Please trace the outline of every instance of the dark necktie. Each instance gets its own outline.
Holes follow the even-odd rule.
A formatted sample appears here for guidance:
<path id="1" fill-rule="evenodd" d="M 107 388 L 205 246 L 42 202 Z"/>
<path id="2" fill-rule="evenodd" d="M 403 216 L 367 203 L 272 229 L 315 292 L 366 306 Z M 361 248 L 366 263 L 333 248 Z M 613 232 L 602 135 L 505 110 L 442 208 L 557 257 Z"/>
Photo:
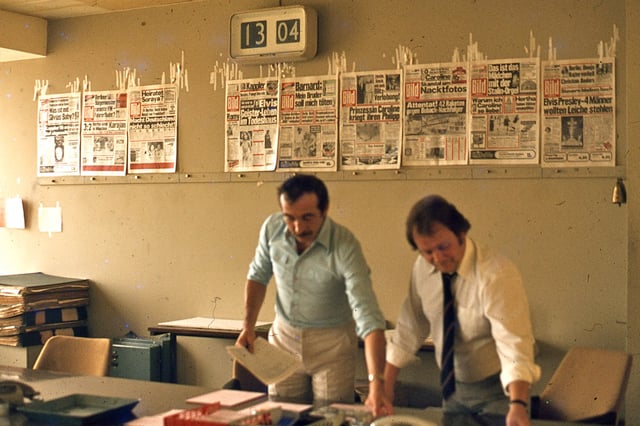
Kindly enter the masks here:
<path id="1" fill-rule="evenodd" d="M 452 296 L 451 286 L 456 273 L 450 274 L 442 273 L 443 289 L 443 340 L 441 364 L 441 380 L 443 399 L 447 400 L 455 391 L 454 356 L 454 346 L 456 323 L 456 316 L 453 295 Z"/>

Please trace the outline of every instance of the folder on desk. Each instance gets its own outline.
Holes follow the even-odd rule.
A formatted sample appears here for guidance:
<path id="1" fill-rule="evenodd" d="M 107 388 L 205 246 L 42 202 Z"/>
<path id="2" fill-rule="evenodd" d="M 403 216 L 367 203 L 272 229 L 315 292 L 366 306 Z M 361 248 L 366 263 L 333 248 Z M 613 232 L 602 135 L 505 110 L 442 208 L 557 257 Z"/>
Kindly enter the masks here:
<path id="1" fill-rule="evenodd" d="M 223 407 L 234 407 L 257 399 L 265 396 L 265 394 L 260 392 L 243 391 L 239 390 L 222 389 L 187 399 L 186 402 L 192 404 L 208 405 L 218 403 Z"/>

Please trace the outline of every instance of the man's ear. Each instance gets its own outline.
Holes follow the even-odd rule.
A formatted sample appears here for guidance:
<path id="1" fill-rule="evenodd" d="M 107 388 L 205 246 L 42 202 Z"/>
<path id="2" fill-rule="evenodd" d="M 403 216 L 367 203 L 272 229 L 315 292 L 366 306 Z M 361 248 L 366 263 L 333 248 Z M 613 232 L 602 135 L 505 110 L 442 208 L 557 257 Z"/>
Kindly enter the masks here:
<path id="1" fill-rule="evenodd" d="M 467 232 L 461 232 L 458 236 L 458 240 L 460 245 L 464 245 L 466 241 Z"/>

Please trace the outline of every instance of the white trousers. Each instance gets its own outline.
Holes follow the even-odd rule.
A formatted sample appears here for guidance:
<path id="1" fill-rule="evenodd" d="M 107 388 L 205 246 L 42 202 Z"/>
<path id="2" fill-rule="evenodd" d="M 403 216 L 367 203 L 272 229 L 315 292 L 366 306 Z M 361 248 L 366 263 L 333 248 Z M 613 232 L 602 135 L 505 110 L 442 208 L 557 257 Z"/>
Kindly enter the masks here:
<path id="1" fill-rule="evenodd" d="M 270 399 L 319 404 L 318 405 L 336 402 L 354 403 L 355 373 L 357 350 L 357 337 L 355 331 L 355 326 L 352 321 L 344 327 L 336 328 L 296 328 L 276 318 L 269 333 L 269 341 L 276 346 L 293 354 L 301 360 L 303 367 L 288 378 L 279 383 L 269 386 Z"/>

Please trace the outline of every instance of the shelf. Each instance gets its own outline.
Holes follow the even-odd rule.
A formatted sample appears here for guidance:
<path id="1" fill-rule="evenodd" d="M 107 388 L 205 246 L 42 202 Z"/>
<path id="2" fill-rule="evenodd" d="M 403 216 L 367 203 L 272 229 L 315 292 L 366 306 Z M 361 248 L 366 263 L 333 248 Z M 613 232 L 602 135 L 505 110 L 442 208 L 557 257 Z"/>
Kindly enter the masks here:
<path id="1" fill-rule="evenodd" d="M 539 166 L 511 166 L 507 167 L 491 166 L 437 166 L 439 167 L 405 168 L 393 170 L 367 170 L 328 172 L 304 172 L 319 176 L 325 181 L 408 181 L 453 180 L 503 179 L 555 179 L 578 178 L 626 178 L 625 166 L 607 167 L 542 168 Z M 225 183 L 254 182 L 259 184 L 266 182 L 280 182 L 296 173 L 290 172 L 182 172 L 178 173 L 134 174 L 123 176 L 72 176 L 38 177 L 38 184 L 42 186 L 121 184 L 154 184 Z"/>

